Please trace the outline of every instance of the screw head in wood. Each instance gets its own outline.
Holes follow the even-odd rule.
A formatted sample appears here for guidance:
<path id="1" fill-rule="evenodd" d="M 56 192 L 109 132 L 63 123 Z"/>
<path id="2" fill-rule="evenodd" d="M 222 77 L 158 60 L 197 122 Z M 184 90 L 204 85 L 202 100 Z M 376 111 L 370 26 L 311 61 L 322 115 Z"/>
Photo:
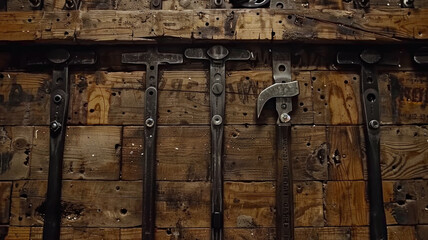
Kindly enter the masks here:
<path id="1" fill-rule="evenodd" d="M 154 120 L 151 118 L 147 118 L 145 122 L 146 126 L 150 128 L 154 126 Z"/>
<path id="2" fill-rule="evenodd" d="M 371 120 L 369 123 L 369 127 L 373 129 L 378 129 L 380 126 L 380 124 L 378 120 Z"/>
<path id="3" fill-rule="evenodd" d="M 223 91 L 223 85 L 219 83 L 214 83 L 212 87 L 212 90 L 215 95 L 220 95 Z"/>
<path id="4" fill-rule="evenodd" d="M 56 132 L 61 128 L 61 124 L 57 121 L 55 120 L 53 121 L 52 121 L 50 125 L 50 129 L 54 132 Z"/>
<path id="5" fill-rule="evenodd" d="M 286 123 L 290 121 L 291 119 L 290 115 L 286 113 L 282 113 L 280 116 L 280 120 L 282 123 Z"/>
<path id="6" fill-rule="evenodd" d="M 218 126 L 222 124 L 222 117 L 219 115 L 214 115 L 212 118 L 212 124 L 216 126 Z"/>

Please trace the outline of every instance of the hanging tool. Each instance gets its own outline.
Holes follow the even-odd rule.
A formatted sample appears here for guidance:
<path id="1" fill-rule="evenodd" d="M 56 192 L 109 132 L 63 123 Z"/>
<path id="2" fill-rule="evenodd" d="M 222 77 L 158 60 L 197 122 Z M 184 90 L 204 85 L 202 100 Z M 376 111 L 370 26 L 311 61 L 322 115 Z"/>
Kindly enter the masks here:
<path id="1" fill-rule="evenodd" d="M 251 54 L 248 50 L 234 49 L 228 49 L 220 45 L 216 45 L 207 50 L 206 49 L 198 48 L 186 49 L 185 56 L 190 59 L 209 60 L 210 62 L 210 100 L 211 134 L 211 180 L 212 184 L 211 199 L 211 240 L 219 240 L 223 239 L 223 196 L 222 155 L 223 137 L 224 123 L 225 101 L 225 65 L 226 61 L 250 60 Z"/>
<path id="2" fill-rule="evenodd" d="M 261 8 L 268 5 L 270 1 L 271 0 L 231 0 L 230 2 L 232 3 L 234 7 L 252 8 Z"/>
<path id="3" fill-rule="evenodd" d="M 155 224 L 155 212 L 156 176 L 156 138 L 157 116 L 157 104 L 158 99 L 157 95 L 158 79 L 158 66 L 165 64 L 179 64 L 183 63 L 183 59 L 182 54 L 163 53 L 159 53 L 157 47 L 149 48 L 147 52 L 129 53 L 122 54 L 122 63 L 131 64 L 137 64 L 146 65 L 146 79 L 145 104 L 144 137 L 145 151 L 143 181 L 143 205 L 142 210 L 143 214 L 142 219 L 142 240 L 154 240 Z"/>
<path id="4" fill-rule="evenodd" d="M 96 56 L 94 52 L 70 52 L 64 49 L 57 49 L 50 51 L 45 55 L 39 53 L 33 57 L 30 56 L 27 62 L 28 66 L 52 65 L 53 67 L 50 97 L 51 101 L 50 106 L 50 154 L 47 192 L 45 205 L 46 209 L 43 228 L 43 240 L 56 240 L 60 238 L 61 208 L 62 171 L 66 126 L 70 92 L 68 69 L 69 65 L 91 65 L 96 63 Z"/>
<path id="5" fill-rule="evenodd" d="M 293 239 L 294 223 L 293 192 L 292 175 L 292 167 L 290 159 L 290 142 L 289 142 L 291 126 L 290 122 L 291 118 L 289 114 L 292 110 L 292 103 L 291 98 L 299 94 L 299 89 L 298 82 L 291 79 L 291 56 L 289 49 L 281 48 L 277 48 L 272 50 L 272 64 L 274 84 L 263 90 L 259 95 L 257 101 L 257 116 L 260 117 L 263 108 L 268 100 L 275 98 L 278 117 L 276 130 L 277 134 L 277 181 L 278 181 L 276 194 L 277 222 L 277 239 L 282 240 L 289 240 Z"/>
<path id="6" fill-rule="evenodd" d="M 413 58 L 416 63 L 421 65 L 425 65 L 428 64 L 428 47 L 421 47 L 414 53 L 414 57 Z"/>
<path id="7" fill-rule="evenodd" d="M 397 53 L 382 54 L 374 49 L 369 49 L 359 52 L 339 52 L 337 55 L 337 62 L 340 64 L 352 64 L 361 66 L 361 82 L 362 104 L 364 109 L 364 113 L 366 144 L 367 166 L 368 176 L 368 191 L 370 206 L 370 240 L 387 240 L 387 231 L 382 188 L 382 182 L 380 162 L 380 139 L 379 135 L 380 131 L 380 104 L 378 82 L 375 65 L 399 65 L 399 59 Z"/>

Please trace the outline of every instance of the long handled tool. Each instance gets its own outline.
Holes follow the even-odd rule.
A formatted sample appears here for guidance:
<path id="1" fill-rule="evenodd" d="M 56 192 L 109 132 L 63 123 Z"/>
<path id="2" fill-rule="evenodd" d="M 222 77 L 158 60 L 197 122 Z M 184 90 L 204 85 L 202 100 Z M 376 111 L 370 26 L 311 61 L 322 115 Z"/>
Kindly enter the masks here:
<path id="1" fill-rule="evenodd" d="M 211 179 L 212 183 L 211 200 L 211 240 L 219 240 L 223 239 L 223 191 L 222 160 L 222 153 L 223 137 L 224 123 L 225 101 L 225 62 L 233 60 L 249 60 L 251 55 L 249 51 L 236 49 L 228 49 L 220 45 L 216 45 L 207 50 L 199 48 L 191 49 L 187 49 L 184 55 L 188 58 L 193 59 L 210 60 L 210 85 L 211 131 Z"/>
<path id="2" fill-rule="evenodd" d="M 337 55 L 337 62 L 340 64 L 352 64 L 361 66 L 361 84 L 362 102 L 364 110 L 364 114 L 366 143 L 367 167 L 368 173 L 368 193 L 370 205 L 370 240 L 387 240 L 387 231 L 382 188 L 382 183 L 380 163 L 380 139 L 379 135 L 380 131 L 380 104 L 378 83 L 375 65 L 398 65 L 399 60 L 396 53 L 389 56 L 383 55 L 375 50 L 367 49 L 361 52 L 339 52 Z"/>
<path id="3" fill-rule="evenodd" d="M 155 213 L 156 167 L 156 138 L 157 116 L 157 103 L 158 99 L 157 95 L 158 77 L 158 66 L 164 64 L 179 64 L 183 62 L 182 54 L 160 53 L 158 52 L 157 48 L 149 48 L 147 52 L 131 53 L 126 53 L 122 54 L 122 63 L 133 64 L 139 64 L 146 65 L 146 79 L 145 102 L 145 117 L 144 140 L 145 150 L 143 182 L 143 193 L 142 240 L 154 240 L 155 224 Z"/>
<path id="4" fill-rule="evenodd" d="M 293 192 L 292 175 L 292 168 L 289 151 L 289 142 L 291 126 L 290 122 L 291 118 L 289 114 L 292 110 L 292 104 L 291 97 L 299 95 L 299 89 L 298 82 L 291 80 L 291 55 L 289 49 L 280 48 L 272 49 L 272 63 L 274 84 L 263 90 L 259 95 L 257 101 L 257 115 L 260 117 L 263 107 L 268 100 L 275 98 L 278 117 L 276 131 L 277 129 L 277 190 L 276 194 L 277 198 L 276 202 L 277 214 L 277 239 L 282 240 L 289 240 L 293 239 L 294 223 Z"/>
<path id="5" fill-rule="evenodd" d="M 50 106 L 50 148 L 49 167 L 47 193 L 45 205 L 46 209 L 43 228 L 43 240 L 56 240 L 60 238 L 61 210 L 62 169 L 67 117 L 69 102 L 70 88 L 69 84 L 68 67 L 71 65 L 90 65 L 96 63 L 96 57 L 94 52 L 70 52 L 64 49 L 57 49 L 49 52 L 44 56 L 38 55 L 27 59 L 27 65 L 31 66 L 44 65 L 49 65 L 53 66 L 50 97 L 51 101 Z"/>

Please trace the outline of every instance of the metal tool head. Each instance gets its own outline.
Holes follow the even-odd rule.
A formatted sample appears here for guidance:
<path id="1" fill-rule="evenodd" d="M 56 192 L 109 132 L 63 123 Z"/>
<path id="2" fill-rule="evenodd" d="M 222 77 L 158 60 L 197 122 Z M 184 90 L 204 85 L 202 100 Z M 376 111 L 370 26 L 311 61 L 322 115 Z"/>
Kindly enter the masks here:
<path id="1" fill-rule="evenodd" d="M 423 64 L 428 64 L 428 47 L 423 47 L 419 49 L 418 49 L 414 55 L 414 57 L 413 57 L 415 62 L 422 65 Z"/>
<path id="2" fill-rule="evenodd" d="M 80 52 L 69 51 L 65 49 L 54 49 L 54 50 L 44 52 L 44 53 L 40 54 L 40 52 L 34 52 L 28 55 L 26 61 L 26 66 L 39 66 L 56 64 L 77 65 L 91 65 L 96 63 L 97 59 L 95 52 L 91 51 L 78 51 Z"/>
<path id="3" fill-rule="evenodd" d="M 251 58 L 251 54 L 248 50 L 240 49 L 231 49 L 229 50 L 223 46 L 219 45 L 215 45 L 207 50 L 202 48 L 192 48 L 186 49 L 184 54 L 187 58 L 192 59 L 201 59 L 218 61 L 221 60 L 227 61 L 232 60 L 248 60 Z"/>
<path id="4" fill-rule="evenodd" d="M 385 51 L 381 53 L 375 49 L 366 49 L 362 51 L 341 51 L 337 53 L 337 62 L 340 64 L 358 65 L 365 64 L 392 65 L 399 65 L 399 52 L 395 51 Z"/>
<path id="5" fill-rule="evenodd" d="M 129 53 L 123 53 L 122 56 L 122 63 L 133 64 L 153 65 L 172 64 L 179 64 L 183 63 L 183 58 L 182 54 L 164 53 L 159 53 L 157 48 L 149 48 L 149 50 L 145 52 Z"/>
<path id="6" fill-rule="evenodd" d="M 260 117 L 262 110 L 264 106 L 270 99 L 275 98 L 283 98 L 297 96 L 299 93 L 299 88 L 297 80 L 292 82 L 282 83 L 276 83 L 268 87 L 262 91 L 259 95 L 257 99 L 257 117 Z"/>

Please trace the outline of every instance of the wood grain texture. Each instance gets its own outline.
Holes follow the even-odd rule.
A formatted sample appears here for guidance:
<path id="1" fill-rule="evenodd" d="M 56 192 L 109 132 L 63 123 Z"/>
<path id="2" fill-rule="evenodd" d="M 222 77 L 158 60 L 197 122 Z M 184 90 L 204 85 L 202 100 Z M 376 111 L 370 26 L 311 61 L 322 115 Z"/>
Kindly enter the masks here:
<path id="1" fill-rule="evenodd" d="M 275 227 L 275 184 L 272 182 L 259 182 L 246 183 L 224 182 L 224 226 L 227 227 L 252 228 L 257 227 Z"/>
<path id="2" fill-rule="evenodd" d="M 73 40 L 86 41 L 153 41 L 152 38 L 172 37 L 185 39 L 248 40 L 306 40 L 310 41 L 343 40 L 396 42 L 405 39 L 427 39 L 428 28 L 424 23 L 427 16 L 426 9 L 411 9 L 375 10 L 365 13 L 353 10 L 349 11 L 316 9 L 295 11 L 291 10 L 230 10 L 194 10 L 172 11 L 168 10 L 154 11 L 147 10 L 139 12 L 132 11 L 99 10 L 87 11 L 29 12 L 0 12 L 0 40 L 5 41 L 40 40 L 54 40 L 68 42 Z M 64 19 L 59 21 L 55 19 Z"/>
<path id="3" fill-rule="evenodd" d="M 33 146 L 33 141 L 34 127 L 19 127 L 15 126 L 13 127 L 0 127 L 0 180 L 16 180 L 21 179 L 28 178 L 29 174 L 30 165 L 31 153 Z"/>
<path id="4" fill-rule="evenodd" d="M 162 126 L 158 127 L 157 148 L 157 179 L 164 181 L 178 180 L 193 181 L 208 180 L 208 167 L 210 159 L 209 151 L 210 147 L 209 127 L 188 127 L 174 126 L 166 127 Z M 123 139 L 122 162 L 122 179 L 127 180 L 135 180 L 142 179 L 142 164 L 144 160 L 143 152 L 143 142 L 144 140 L 143 127 L 130 127 L 124 127 Z"/>
<path id="5" fill-rule="evenodd" d="M 65 145 L 63 169 L 63 179 L 88 179 L 111 180 L 119 180 L 121 144 L 121 135 L 122 128 L 119 126 L 86 126 L 82 127 L 72 126 L 67 128 L 65 141 Z M 31 156 L 30 179 L 47 179 L 48 175 L 49 161 L 49 141 L 50 137 L 48 127 L 35 127 L 34 134 L 33 150 Z"/>
<path id="6" fill-rule="evenodd" d="M 15 73 L 9 72 L 0 72 L 0 125 L 24 125 L 47 124 L 49 123 L 50 76 L 46 74 Z"/>
<path id="7" fill-rule="evenodd" d="M 428 179 L 428 170 L 426 166 L 428 165 L 428 130 L 426 125 L 421 126 L 401 126 L 397 127 L 393 126 L 386 126 L 381 128 L 381 150 L 382 172 L 383 179 L 414 179 L 419 178 Z"/>
<path id="8" fill-rule="evenodd" d="M 63 181 L 62 200 L 62 226 L 85 227 L 104 227 L 108 226 L 125 227 L 141 225 L 141 182 L 77 181 Z M 43 222 L 43 218 L 45 209 L 43 204 L 46 192 L 46 181 L 32 180 L 34 181 L 15 181 L 12 193 L 11 216 L 10 224 L 14 226 L 41 226 Z"/>
<path id="9" fill-rule="evenodd" d="M 427 123 L 428 117 L 426 108 L 428 101 L 428 78 L 426 72 L 400 72 L 392 71 L 388 73 L 384 73 L 379 76 L 380 91 L 381 97 L 381 119 L 383 123 L 388 124 Z"/>
<path id="10" fill-rule="evenodd" d="M 329 181 L 326 187 L 325 200 L 326 204 L 325 208 L 326 212 L 326 224 L 329 226 L 355 226 L 368 225 L 369 215 L 368 216 L 369 207 L 365 197 L 365 183 L 362 181 Z"/>
<path id="11" fill-rule="evenodd" d="M 0 182 L 0 224 L 7 224 L 9 223 L 10 205 L 11 194 L 12 182 Z"/>
<path id="12" fill-rule="evenodd" d="M 294 207 L 295 211 L 294 215 L 295 219 L 294 219 L 296 227 L 305 226 L 324 226 L 324 218 L 323 195 L 323 183 L 315 181 L 308 181 L 304 182 L 294 182 Z"/>
<path id="13" fill-rule="evenodd" d="M 326 127 L 329 150 L 328 154 L 329 158 L 329 180 L 364 180 L 364 170 L 365 160 L 363 152 L 365 148 L 364 141 L 364 134 L 359 126 L 331 126 L 333 127 Z"/>
<path id="14" fill-rule="evenodd" d="M 327 167 L 328 163 L 327 154 L 328 148 L 326 142 L 326 136 L 325 127 L 315 126 L 293 126 L 291 133 L 291 147 L 292 151 L 290 153 L 292 159 L 293 173 L 293 179 L 302 181 L 307 180 L 327 180 L 328 176 L 328 171 Z"/>
<path id="15" fill-rule="evenodd" d="M 355 74 L 333 71 L 311 72 L 313 84 L 313 99 L 312 101 L 314 105 L 314 124 L 330 124 L 334 125 L 353 124 L 361 124 L 362 120 L 361 114 L 360 85 L 359 76 Z"/>

